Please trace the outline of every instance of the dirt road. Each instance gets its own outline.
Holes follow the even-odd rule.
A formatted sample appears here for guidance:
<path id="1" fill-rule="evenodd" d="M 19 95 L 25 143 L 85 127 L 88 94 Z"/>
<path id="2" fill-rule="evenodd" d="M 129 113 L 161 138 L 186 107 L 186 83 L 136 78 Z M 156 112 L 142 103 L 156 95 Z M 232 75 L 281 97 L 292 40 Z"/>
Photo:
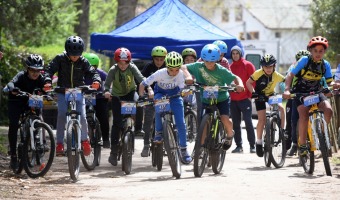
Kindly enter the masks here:
<path id="1" fill-rule="evenodd" d="M 259 158 L 254 154 L 249 154 L 249 145 L 244 145 L 244 154 L 234 154 L 227 152 L 225 164 L 221 174 L 215 175 L 209 167 L 200 178 L 195 178 L 192 164 L 182 167 L 182 175 L 180 179 L 173 178 L 165 156 L 163 170 L 159 172 L 151 166 L 151 158 L 141 158 L 140 153 L 142 146 L 142 138 L 136 138 L 136 150 L 133 160 L 133 166 L 131 175 L 125 175 L 121 170 L 121 163 L 114 167 L 106 161 L 110 152 L 105 148 L 102 152 L 102 160 L 100 166 L 90 172 L 81 166 L 80 179 L 77 183 L 72 183 L 69 178 L 66 158 L 56 158 L 50 170 L 44 178 L 36 179 L 28 179 L 25 175 L 15 176 L 9 171 L 6 165 L 9 161 L 0 159 L 0 199 L 13 199 L 17 198 L 24 199 L 113 199 L 185 199 L 189 198 L 198 199 L 225 199 L 229 198 L 244 199 L 299 199 L 336 200 L 340 199 L 340 165 L 332 164 L 333 177 L 329 177 L 325 175 L 322 159 L 318 159 L 313 176 L 305 174 L 296 157 L 287 158 L 284 168 L 278 169 L 265 167 L 263 158 Z M 333 157 L 340 158 L 340 154 L 334 154 Z M 246 139 L 245 132 L 242 138 Z M 231 149 L 235 148 L 234 144 Z"/>

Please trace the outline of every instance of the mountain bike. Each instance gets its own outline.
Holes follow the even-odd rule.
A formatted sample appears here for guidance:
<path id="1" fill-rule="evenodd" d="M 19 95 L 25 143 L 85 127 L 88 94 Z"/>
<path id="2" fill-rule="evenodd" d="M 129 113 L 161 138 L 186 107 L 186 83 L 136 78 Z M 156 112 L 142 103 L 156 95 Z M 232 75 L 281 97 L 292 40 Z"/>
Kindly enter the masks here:
<path id="1" fill-rule="evenodd" d="M 286 144 L 285 139 L 284 132 L 281 126 L 281 120 L 278 108 L 278 104 L 282 102 L 282 95 L 273 95 L 269 97 L 264 96 L 260 95 L 256 101 L 262 102 L 266 102 L 270 105 L 269 111 L 266 111 L 266 116 L 265 131 L 263 136 L 264 146 L 264 156 L 265 166 L 270 167 L 272 163 L 276 168 L 280 168 L 284 165 L 286 157 Z"/>
<path id="2" fill-rule="evenodd" d="M 88 90 L 84 92 L 84 96 L 86 107 L 86 117 L 88 125 L 88 134 L 90 142 L 91 148 L 91 152 L 89 156 L 85 156 L 82 152 L 81 155 L 82 163 L 87 170 L 92 170 L 97 166 L 99 166 L 101 157 L 102 135 L 99 119 L 96 116 L 96 112 L 94 108 L 96 104 L 96 94 L 98 94 L 97 90 L 88 88 Z"/>
<path id="3" fill-rule="evenodd" d="M 324 113 L 318 109 L 318 104 L 320 101 L 320 97 L 319 97 L 321 93 L 328 93 L 333 88 L 327 88 L 316 92 L 308 93 L 299 93 L 291 94 L 291 97 L 296 98 L 303 98 L 304 106 L 310 107 L 309 114 L 309 121 L 307 133 L 307 139 L 306 143 L 308 151 L 307 155 L 303 156 L 299 155 L 299 160 L 303 168 L 306 173 L 311 174 L 314 172 L 315 164 L 315 157 L 314 153 L 316 150 L 320 150 L 322 156 L 325 169 L 327 176 L 332 176 L 329 159 L 328 157 L 331 150 L 331 145 L 329 136 L 328 131 L 327 124 L 324 118 Z"/>
<path id="4" fill-rule="evenodd" d="M 55 142 L 52 130 L 49 125 L 44 122 L 43 121 L 42 117 L 43 99 L 47 99 L 49 101 L 54 101 L 50 95 L 40 95 L 38 90 L 34 91 L 33 95 L 26 92 L 21 91 L 17 89 L 13 89 L 14 92 L 18 92 L 18 96 L 25 98 L 28 98 L 28 103 L 29 109 L 25 112 L 21 114 L 18 133 L 17 152 L 19 167 L 13 170 L 16 174 L 22 173 L 22 169 L 24 169 L 29 177 L 33 178 L 42 177 L 47 173 L 51 166 L 53 162 L 55 150 Z"/>
<path id="5" fill-rule="evenodd" d="M 217 107 L 217 103 L 218 91 L 221 90 L 235 91 L 235 87 L 231 86 L 203 86 L 198 83 L 198 86 L 203 88 L 203 99 L 209 99 L 209 105 L 203 109 L 203 114 L 197 137 L 196 139 L 194 157 L 194 175 L 197 177 L 201 177 L 207 164 L 208 156 L 209 156 L 213 172 L 216 174 L 219 174 L 223 168 L 226 152 L 222 147 L 224 142 L 226 139 L 226 132 L 223 124 L 220 118 L 219 112 Z"/>

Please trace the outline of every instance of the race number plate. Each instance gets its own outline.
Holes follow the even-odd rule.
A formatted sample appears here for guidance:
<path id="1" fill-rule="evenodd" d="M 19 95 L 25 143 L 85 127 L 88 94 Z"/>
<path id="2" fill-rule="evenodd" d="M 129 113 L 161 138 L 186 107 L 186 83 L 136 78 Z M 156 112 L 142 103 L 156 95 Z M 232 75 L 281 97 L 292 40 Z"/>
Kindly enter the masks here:
<path id="1" fill-rule="evenodd" d="M 214 98 L 215 100 L 218 96 L 218 91 L 219 87 L 217 86 L 205 86 L 203 89 L 203 98 L 209 99 Z"/>
<path id="2" fill-rule="evenodd" d="M 136 103 L 134 102 L 121 102 L 121 114 L 136 114 Z"/>
<path id="3" fill-rule="evenodd" d="M 68 101 L 82 101 L 83 97 L 81 90 L 82 89 L 72 88 L 68 88 L 67 90 L 66 88 L 65 95 L 65 99 Z"/>
<path id="4" fill-rule="evenodd" d="M 170 105 L 169 99 L 164 99 L 160 100 L 157 100 L 155 103 L 155 109 L 156 113 L 160 113 L 167 112 L 171 110 Z"/>
<path id="5" fill-rule="evenodd" d="M 270 96 L 268 100 L 268 104 L 272 105 L 273 104 L 277 104 L 282 103 L 282 95 L 273 95 L 275 96 Z"/>
<path id="6" fill-rule="evenodd" d="M 95 106 L 96 104 L 96 96 L 95 96 L 91 94 L 85 94 L 84 96 L 86 105 L 91 105 Z"/>
<path id="7" fill-rule="evenodd" d="M 29 106 L 35 108 L 42 108 L 43 106 L 43 97 L 41 96 L 35 95 L 31 95 L 29 98 Z"/>
<path id="8" fill-rule="evenodd" d="M 304 106 L 309 106 L 320 102 L 320 100 L 319 95 L 315 94 L 317 95 L 311 95 L 304 98 Z"/>

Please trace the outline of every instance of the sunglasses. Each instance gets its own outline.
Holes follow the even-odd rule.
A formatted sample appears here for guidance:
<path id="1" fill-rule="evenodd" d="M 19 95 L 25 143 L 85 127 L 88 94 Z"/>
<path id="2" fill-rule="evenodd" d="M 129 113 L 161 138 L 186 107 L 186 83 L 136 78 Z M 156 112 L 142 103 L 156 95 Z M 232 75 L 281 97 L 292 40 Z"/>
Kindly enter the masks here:
<path id="1" fill-rule="evenodd" d="M 39 70 L 29 69 L 29 71 L 36 74 L 41 73 L 41 70 Z"/>

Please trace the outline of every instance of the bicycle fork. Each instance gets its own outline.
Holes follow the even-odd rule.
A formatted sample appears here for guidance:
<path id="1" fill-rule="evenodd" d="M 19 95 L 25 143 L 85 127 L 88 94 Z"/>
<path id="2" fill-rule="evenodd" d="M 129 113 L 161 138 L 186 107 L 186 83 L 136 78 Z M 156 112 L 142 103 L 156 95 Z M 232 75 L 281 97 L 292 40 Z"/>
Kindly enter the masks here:
<path id="1" fill-rule="evenodd" d="M 29 119 L 30 123 L 30 129 L 29 127 L 30 134 L 30 138 L 31 138 L 30 142 L 31 144 L 31 148 L 32 150 L 36 150 L 35 144 L 34 140 L 35 141 L 34 131 L 36 130 L 35 127 L 35 123 L 39 123 L 42 122 L 38 119 L 34 119 L 32 122 L 32 119 Z M 40 144 L 43 144 L 43 133 L 41 130 L 39 133 L 39 140 Z"/>
<path id="2" fill-rule="evenodd" d="M 310 121 L 313 123 L 311 124 L 312 132 L 307 134 L 311 134 L 311 136 L 310 138 L 314 141 L 311 141 L 312 145 L 311 144 L 311 148 L 313 147 L 313 143 L 315 148 L 313 148 L 314 150 L 319 149 L 320 149 L 318 140 L 318 136 L 316 135 L 317 129 L 322 130 L 322 128 L 323 128 L 327 147 L 329 149 L 331 148 L 328 131 L 326 124 L 326 122 L 324 118 L 322 113 L 318 113 L 320 114 L 316 114 L 316 116 L 313 116 L 314 114 L 310 116 Z M 323 122 L 321 123 L 325 126 L 323 127 L 322 126 L 320 122 L 319 125 L 321 127 L 316 127 L 316 121 L 319 120 Z"/>

